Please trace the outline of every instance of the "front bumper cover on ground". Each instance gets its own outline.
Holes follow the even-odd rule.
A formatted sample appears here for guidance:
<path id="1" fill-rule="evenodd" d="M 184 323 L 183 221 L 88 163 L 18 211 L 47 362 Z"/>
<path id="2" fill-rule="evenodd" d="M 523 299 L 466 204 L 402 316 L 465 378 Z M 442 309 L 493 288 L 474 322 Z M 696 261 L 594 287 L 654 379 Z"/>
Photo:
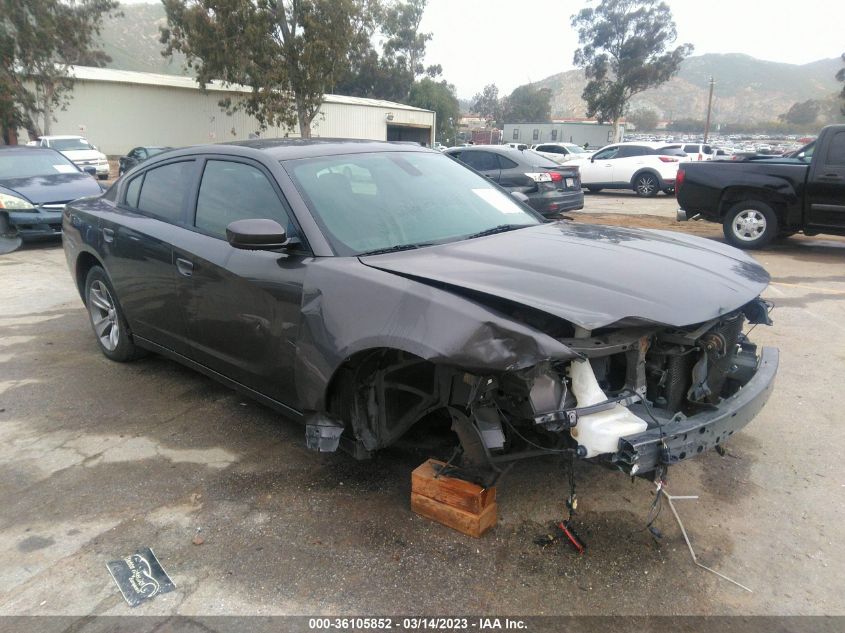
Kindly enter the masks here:
<path id="1" fill-rule="evenodd" d="M 779 362 L 779 351 L 775 348 L 766 347 L 762 349 L 757 369 L 754 375 L 737 393 L 721 402 L 716 409 L 662 424 L 662 428 L 652 428 L 639 434 L 621 438 L 619 451 L 615 456 L 617 464 L 626 472 L 633 475 L 651 471 L 661 465 L 670 465 L 695 456 L 722 443 L 736 431 L 742 428 L 754 418 L 766 403 L 771 393 Z"/>
<path id="2" fill-rule="evenodd" d="M 11 228 L 16 231 L 19 236 L 25 239 L 30 238 L 48 237 L 61 235 L 62 230 L 62 209 L 47 209 L 39 207 L 34 211 L 9 211 L 8 215 Z"/>

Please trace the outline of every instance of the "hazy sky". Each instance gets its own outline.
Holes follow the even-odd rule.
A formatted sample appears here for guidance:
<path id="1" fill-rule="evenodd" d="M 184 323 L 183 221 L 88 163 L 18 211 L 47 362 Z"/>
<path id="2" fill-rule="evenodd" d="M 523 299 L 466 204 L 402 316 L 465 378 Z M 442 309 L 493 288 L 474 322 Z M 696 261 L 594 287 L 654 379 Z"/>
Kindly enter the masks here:
<path id="1" fill-rule="evenodd" d="M 469 98 L 489 83 L 496 83 L 502 93 L 508 93 L 517 86 L 572 68 L 572 56 L 579 42 L 570 25 L 570 16 L 588 4 L 586 0 L 429 0 L 421 29 L 434 35 L 427 48 L 426 64 L 442 64 L 445 78 L 456 86 L 460 97 Z M 695 46 L 694 54 L 740 52 L 762 59 L 800 64 L 841 55 L 845 50 L 845 0 L 666 0 L 672 9 L 677 26 L 679 43 L 689 42 Z M 122 0 L 131 4 L 150 0 Z"/>
<path id="2" fill-rule="evenodd" d="M 489 83 L 496 83 L 503 94 L 518 86 L 572 68 L 572 56 L 579 43 L 568 18 L 589 3 L 582 0 L 429 0 L 422 26 L 434 36 L 427 49 L 426 63 L 442 63 L 445 78 L 456 85 L 459 96 L 469 98 Z M 689 42 L 695 46 L 694 54 L 740 52 L 762 59 L 800 64 L 841 55 L 845 50 L 845 0 L 667 0 L 675 17 L 679 43 Z"/>

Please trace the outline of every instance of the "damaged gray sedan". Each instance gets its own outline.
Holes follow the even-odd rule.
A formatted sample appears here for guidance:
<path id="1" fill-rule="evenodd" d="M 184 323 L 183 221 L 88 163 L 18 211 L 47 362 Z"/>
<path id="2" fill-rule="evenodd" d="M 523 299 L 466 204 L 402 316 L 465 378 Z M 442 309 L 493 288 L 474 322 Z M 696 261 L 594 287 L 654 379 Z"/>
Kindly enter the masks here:
<path id="1" fill-rule="evenodd" d="M 193 147 L 153 158 L 129 172 L 103 195 L 69 203 L 64 213 L 64 250 L 102 352 L 115 361 L 128 361 L 148 350 L 168 356 L 305 423 L 307 446 L 322 451 L 345 449 L 360 459 L 447 415 L 459 440 L 452 462 L 469 478 L 489 484 L 514 460 L 562 452 L 641 476 L 720 446 L 759 412 L 770 395 L 778 363 L 777 349 L 756 347 L 744 333 L 748 325 L 769 324 L 769 305 L 758 297 L 770 281 L 767 272 L 745 253 L 716 242 L 675 233 L 549 222 L 490 181 L 434 150 L 372 141 L 261 141 Z"/>

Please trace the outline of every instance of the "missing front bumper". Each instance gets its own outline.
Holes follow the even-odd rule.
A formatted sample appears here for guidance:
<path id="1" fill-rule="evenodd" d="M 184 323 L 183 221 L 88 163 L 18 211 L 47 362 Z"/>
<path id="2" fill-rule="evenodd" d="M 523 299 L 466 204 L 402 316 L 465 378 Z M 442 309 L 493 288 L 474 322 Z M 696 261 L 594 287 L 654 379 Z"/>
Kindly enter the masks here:
<path id="1" fill-rule="evenodd" d="M 736 431 L 744 427 L 758 414 L 770 396 L 778 368 L 779 354 L 777 349 L 767 347 L 762 349 L 756 373 L 737 393 L 721 402 L 715 410 L 699 413 L 690 417 L 662 424 L 662 428 L 651 428 L 643 433 L 621 438 L 619 450 L 613 460 L 626 472 L 633 475 L 649 472 L 661 465 L 671 465 L 695 456 L 724 442 Z"/>

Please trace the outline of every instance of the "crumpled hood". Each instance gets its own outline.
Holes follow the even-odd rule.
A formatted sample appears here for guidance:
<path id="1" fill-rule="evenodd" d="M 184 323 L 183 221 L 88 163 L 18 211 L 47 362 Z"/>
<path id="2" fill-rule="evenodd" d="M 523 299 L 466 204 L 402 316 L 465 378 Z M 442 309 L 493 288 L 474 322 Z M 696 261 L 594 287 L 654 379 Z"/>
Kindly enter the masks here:
<path id="1" fill-rule="evenodd" d="M 464 289 L 506 299 L 547 312 L 590 330 L 610 325 L 625 319 L 635 319 L 678 327 L 702 322 L 737 309 L 758 296 L 768 286 L 769 274 L 749 256 L 737 249 L 715 241 L 674 232 L 623 228 L 563 222 L 557 222 L 486 237 L 408 251 L 364 257 L 360 261 L 369 266 L 416 279 L 445 285 L 458 293 Z"/>
<path id="2" fill-rule="evenodd" d="M 0 191 L 13 195 L 22 196 L 37 205 L 70 201 L 81 197 L 102 194 L 102 189 L 94 178 L 86 173 L 76 171 L 68 173 L 37 176 L 25 178 L 0 179 Z"/>

